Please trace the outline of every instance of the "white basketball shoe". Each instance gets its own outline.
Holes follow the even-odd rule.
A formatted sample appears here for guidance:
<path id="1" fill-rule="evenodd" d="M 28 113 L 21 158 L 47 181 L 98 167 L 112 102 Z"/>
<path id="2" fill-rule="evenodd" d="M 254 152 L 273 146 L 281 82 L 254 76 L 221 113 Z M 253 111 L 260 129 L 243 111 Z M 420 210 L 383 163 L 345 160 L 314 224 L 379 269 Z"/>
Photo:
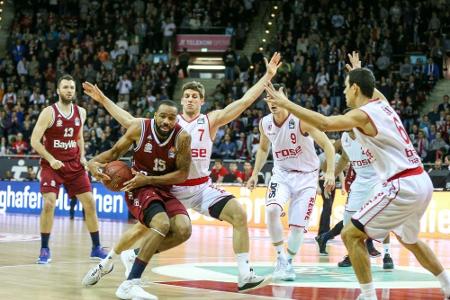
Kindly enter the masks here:
<path id="1" fill-rule="evenodd" d="M 124 280 L 116 291 L 116 296 L 121 299 L 132 300 L 136 299 L 143 300 L 156 300 L 159 298 L 158 297 L 147 292 L 141 287 L 141 280 L 139 279 L 134 279 L 130 280 Z"/>
<path id="2" fill-rule="evenodd" d="M 87 287 L 90 286 L 94 285 L 104 276 L 112 272 L 115 266 L 111 263 L 109 267 L 107 266 L 106 268 L 104 267 L 99 263 L 94 267 L 92 267 L 84 277 L 82 281 L 82 285 Z"/>
<path id="3" fill-rule="evenodd" d="M 130 249 L 130 250 L 123 251 L 120 255 L 121 260 L 125 268 L 125 278 L 128 278 L 128 276 L 131 270 L 135 260 L 137 256 L 134 251 L 134 249 Z"/>

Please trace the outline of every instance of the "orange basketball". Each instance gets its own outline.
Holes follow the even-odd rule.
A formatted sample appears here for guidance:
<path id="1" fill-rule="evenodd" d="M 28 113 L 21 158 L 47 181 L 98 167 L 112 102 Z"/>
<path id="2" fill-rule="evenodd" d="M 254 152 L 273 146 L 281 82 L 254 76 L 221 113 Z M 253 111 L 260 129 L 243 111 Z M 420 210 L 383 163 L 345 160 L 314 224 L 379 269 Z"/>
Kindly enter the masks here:
<path id="1" fill-rule="evenodd" d="M 103 183 L 109 190 L 114 191 L 118 191 L 122 188 L 124 183 L 133 178 L 132 174 L 131 169 L 125 162 L 121 161 L 112 161 L 105 166 L 103 173 L 107 175 L 111 178 L 111 181 L 104 181 Z"/>

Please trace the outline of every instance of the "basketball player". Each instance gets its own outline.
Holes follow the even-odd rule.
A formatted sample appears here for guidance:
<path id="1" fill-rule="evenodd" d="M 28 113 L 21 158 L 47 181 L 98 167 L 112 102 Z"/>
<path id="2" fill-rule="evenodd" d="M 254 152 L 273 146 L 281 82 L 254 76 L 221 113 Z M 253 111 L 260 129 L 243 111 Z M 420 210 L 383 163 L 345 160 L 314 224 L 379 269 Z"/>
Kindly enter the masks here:
<path id="1" fill-rule="evenodd" d="M 319 159 L 314 148 L 314 141 L 325 151 L 327 166 L 327 172 L 325 176 L 325 193 L 329 194 L 334 187 L 335 181 L 335 164 L 334 160 L 335 152 L 333 145 L 324 133 L 315 128 L 308 125 L 289 113 L 286 109 L 270 104 L 269 109 L 272 113 L 263 117 L 259 125 L 260 135 L 260 142 L 251 178 L 247 181 L 247 187 L 252 190 L 257 183 L 259 173 L 266 162 L 271 145 L 274 165 L 266 196 L 266 210 L 268 230 L 273 244 L 277 252 L 277 263 L 272 278 L 276 280 L 295 280 L 296 275 L 292 265 L 292 260 L 302 244 L 304 236 L 315 201 L 319 171 Z M 283 233 L 283 228 L 280 218 L 284 214 L 283 207 L 290 199 L 288 216 L 290 233 L 288 241 L 287 256 L 284 248 Z M 280 85 L 273 85 L 277 89 Z"/>
<path id="2" fill-rule="evenodd" d="M 431 200 L 433 188 L 430 178 L 423 168 L 420 158 L 417 154 L 397 114 L 380 92 L 375 89 L 375 78 L 370 70 L 361 68 L 358 54 L 349 55 L 352 65 L 347 67 L 350 71 L 345 81 L 345 93 L 347 105 L 353 109 L 345 115 L 327 117 L 299 106 L 289 101 L 282 90 L 277 91 L 269 84 L 266 90 L 272 96 L 266 99 L 271 104 L 283 107 L 298 117 L 323 131 L 347 131 L 352 129 L 357 140 L 362 146 L 368 158 L 371 162 L 382 184 L 377 185 L 372 198 L 352 217 L 351 222 L 343 229 L 342 236 L 362 291 L 359 299 L 371 300 L 377 298 L 370 270 L 370 260 L 363 241 L 370 237 L 376 240 L 382 240 L 392 231 L 396 235 L 399 242 L 415 255 L 421 265 L 437 277 L 445 295 L 445 299 L 450 299 L 450 277 L 428 245 L 417 238 L 420 228 L 420 220 Z"/>
<path id="3" fill-rule="evenodd" d="M 371 197 L 379 181 L 378 176 L 369 158 L 358 141 L 353 131 L 343 132 L 341 137 L 342 155 L 336 168 L 336 172 L 343 170 L 350 161 L 351 169 L 355 174 L 354 178 L 350 185 L 344 216 L 343 225 L 345 226 L 349 223 L 351 218 Z M 390 255 L 389 242 L 389 235 L 383 242 L 384 253 L 383 262 L 383 269 L 390 270 L 394 268 L 393 262 Z M 325 249 L 327 241 L 334 235 L 329 231 L 318 236 L 316 240 L 321 251 Z M 378 251 L 374 251 L 373 241 L 370 238 L 366 240 L 366 244 L 370 257 L 376 257 L 380 255 Z M 338 267 L 351 267 L 351 262 L 347 254 L 343 260 L 338 263 Z"/>
<path id="4" fill-rule="evenodd" d="M 254 103 L 263 91 L 265 84 L 269 82 L 276 73 L 277 68 L 281 65 L 280 60 L 280 54 L 275 53 L 268 64 L 266 59 L 266 74 L 251 88 L 245 94 L 242 98 L 233 102 L 223 109 L 210 112 L 206 115 L 201 113 L 201 108 L 205 101 L 205 90 L 202 84 L 194 81 L 186 83 L 182 88 L 183 92 L 181 102 L 183 110 L 178 119 L 179 124 L 191 135 L 192 162 L 188 178 L 185 182 L 175 185 L 171 191 L 187 208 L 191 208 L 204 215 L 213 217 L 227 222 L 233 226 L 233 249 L 236 255 L 239 273 L 238 278 L 238 290 L 242 292 L 257 288 L 267 284 L 269 279 L 255 274 L 249 263 L 249 238 L 247 224 L 247 216 L 245 210 L 233 195 L 219 188 L 213 186 L 209 177 L 209 168 L 213 142 L 218 128 L 232 121 Z M 119 107 L 104 95 L 98 87 L 86 82 L 83 85 L 85 93 L 104 106 L 107 111 L 124 127 L 128 128 L 135 119 L 127 112 Z M 131 244 L 140 238 L 140 232 L 131 229 L 126 236 Z M 122 261 L 126 263 L 133 260 L 134 251 L 130 250 L 122 253 Z M 167 244 L 163 242 L 159 251 L 167 249 Z"/>
<path id="5" fill-rule="evenodd" d="M 54 218 L 54 212 L 57 196 L 62 183 L 66 188 L 69 198 L 76 197 L 82 203 L 85 213 L 86 224 L 91 236 L 93 245 L 90 256 L 91 259 L 105 259 L 106 254 L 100 245 L 99 231 L 95 205 L 87 172 L 84 167 L 86 163 L 83 134 L 83 125 L 86 118 L 86 110 L 73 103 L 76 93 L 75 80 L 69 75 L 65 75 L 58 79 L 57 86 L 58 102 L 45 108 L 40 114 L 31 137 L 31 145 L 41 157 L 41 167 L 40 190 L 43 196 L 44 202 L 40 218 L 41 244 L 40 254 L 37 263 L 44 264 L 51 262 L 51 254 L 49 246 L 49 240 Z"/>
<path id="6" fill-rule="evenodd" d="M 130 212 L 139 222 L 141 237 L 141 246 L 139 254 L 135 260 L 127 279 L 119 286 L 115 295 L 121 299 L 157 299 L 157 297 L 144 291 L 140 285 L 141 276 L 151 258 L 174 225 L 178 228 L 185 228 L 189 233 L 181 243 L 189 238 L 191 229 L 190 220 L 184 206 L 169 192 L 171 185 L 184 182 L 188 176 L 191 160 L 190 135 L 177 124 L 178 111 L 175 102 L 168 100 L 160 101 L 154 119 L 135 119 L 130 125 L 126 132 L 111 149 L 98 155 L 88 162 L 88 166 L 91 173 L 98 179 L 105 181 L 111 180 L 108 176 L 98 171 L 106 163 L 116 160 L 128 151 L 134 143 L 132 169 L 135 173 L 134 178 L 124 183 L 123 191 L 127 192 L 126 202 Z M 95 284 L 104 275 L 112 271 L 113 266 L 112 259 L 117 253 L 114 248 L 106 259 L 88 273 L 83 281 L 84 285 Z"/>

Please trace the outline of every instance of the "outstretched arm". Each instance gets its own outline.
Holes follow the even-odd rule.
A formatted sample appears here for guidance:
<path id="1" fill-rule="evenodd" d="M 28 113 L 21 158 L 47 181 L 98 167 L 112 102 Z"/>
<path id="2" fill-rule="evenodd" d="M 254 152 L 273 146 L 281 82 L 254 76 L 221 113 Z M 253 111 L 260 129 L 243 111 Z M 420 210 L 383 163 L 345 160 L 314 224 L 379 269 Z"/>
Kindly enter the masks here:
<path id="1" fill-rule="evenodd" d="M 103 94 L 103 92 L 99 89 L 97 85 L 94 85 L 88 82 L 84 82 L 82 85 L 84 90 L 84 93 L 102 105 L 114 119 L 118 121 L 123 128 L 129 128 L 134 120 L 138 118 L 133 117 L 130 113 L 125 110 L 121 108 L 111 100 Z"/>
<path id="2" fill-rule="evenodd" d="M 272 57 L 269 63 L 264 58 L 266 65 L 266 74 L 254 85 L 246 92 L 242 98 L 238 100 L 233 102 L 223 109 L 210 112 L 208 116 L 210 123 L 211 128 L 215 129 L 220 127 L 230 122 L 243 113 L 249 106 L 253 104 L 256 99 L 261 95 L 264 90 L 265 86 L 275 75 L 278 68 L 281 64 L 280 62 L 281 56 L 277 51 Z"/>
<path id="3" fill-rule="evenodd" d="M 271 97 L 267 97 L 265 101 L 285 108 L 297 117 L 303 121 L 322 131 L 345 131 L 357 127 L 364 128 L 368 128 L 367 132 L 375 131 L 369 120 L 368 116 L 363 111 L 358 109 L 354 109 L 344 115 L 334 116 L 327 117 L 321 114 L 308 109 L 306 109 L 290 101 L 283 92 L 283 87 L 276 91 L 270 82 L 266 87 L 266 90 Z"/>

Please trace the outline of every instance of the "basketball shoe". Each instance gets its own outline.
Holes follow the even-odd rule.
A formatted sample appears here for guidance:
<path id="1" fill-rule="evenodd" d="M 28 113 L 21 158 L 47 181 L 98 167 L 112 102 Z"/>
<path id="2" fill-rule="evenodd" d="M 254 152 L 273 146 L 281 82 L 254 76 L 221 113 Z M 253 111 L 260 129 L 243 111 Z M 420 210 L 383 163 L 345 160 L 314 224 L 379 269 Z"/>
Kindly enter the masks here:
<path id="1" fill-rule="evenodd" d="M 390 255 L 386 253 L 383 258 L 383 269 L 386 270 L 390 270 L 394 269 L 394 264 L 392 259 Z"/>
<path id="2" fill-rule="evenodd" d="M 245 292 L 265 286 L 271 282 L 271 277 L 269 276 L 265 277 L 256 275 L 252 268 L 250 271 L 248 275 L 242 278 L 239 274 L 238 281 L 238 291 L 241 292 Z"/>
<path id="3" fill-rule="evenodd" d="M 116 296 L 121 299 L 134 299 L 156 300 L 159 298 L 158 297 L 147 292 L 141 287 L 141 280 L 139 279 L 134 279 L 130 280 L 124 280 L 116 291 Z"/>
<path id="4" fill-rule="evenodd" d="M 317 236 L 316 235 L 315 239 L 319 247 L 319 252 L 321 256 L 327 256 L 328 254 L 326 250 L 326 242 L 324 238 L 324 234 L 321 234 Z"/>
<path id="5" fill-rule="evenodd" d="M 123 251 L 120 255 L 121 260 L 125 268 L 125 278 L 128 278 L 128 276 L 131 270 L 136 257 L 138 257 L 137 256 L 134 249 L 130 249 L 130 250 Z"/>
<path id="6" fill-rule="evenodd" d="M 105 268 L 102 264 L 98 264 L 94 267 L 90 269 L 86 275 L 84 277 L 82 281 L 82 285 L 87 287 L 90 286 L 94 285 L 104 276 L 112 272 L 115 266 L 111 263 L 109 267 L 110 268 Z"/>
<path id="7" fill-rule="evenodd" d="M 51 258 L 51 253 L 49 248 L 41 248 L 40 252 L 40 256 L 38 257 L 37 264 L 46 264 L 50 263 L 52 259 Z"/>
<path id="8" fill-rule="evenodd" d="M 288 263 L 286 269 L 286 274 L 285 278 L 282 279 L 285 281 L 294 281 L 296 278 L 296 274 L 292 264 L 292 260 L 290 259 L 289 258 Z"/>
<path id="9" fill-rule="evenodd" d="M 338 267 L 351 267 L 352 265 L 350 259 L 348 255 L 346 255 L 343 259 L 342 261 L 338 262 Z"/>
<path id="10" fill-rule="evenodd" d="M 105 259 L 108 253 L 100 246 L 94 246 L 96 247 L 92 247 L 91 253 L 90 255 L 90 259 L 93 260 L 100 260 Z"/>
<path id="11" fill-rule="evenodd" d="M 274 270 L 272 277 L 273 280 L 275 281 L 282 280 L 286 280 L 286 279 L 288 276 L 287 272 L 288 266 L 288 261 L 283 259 L 279 257 L 277 259 L 277 263 Z"/>

